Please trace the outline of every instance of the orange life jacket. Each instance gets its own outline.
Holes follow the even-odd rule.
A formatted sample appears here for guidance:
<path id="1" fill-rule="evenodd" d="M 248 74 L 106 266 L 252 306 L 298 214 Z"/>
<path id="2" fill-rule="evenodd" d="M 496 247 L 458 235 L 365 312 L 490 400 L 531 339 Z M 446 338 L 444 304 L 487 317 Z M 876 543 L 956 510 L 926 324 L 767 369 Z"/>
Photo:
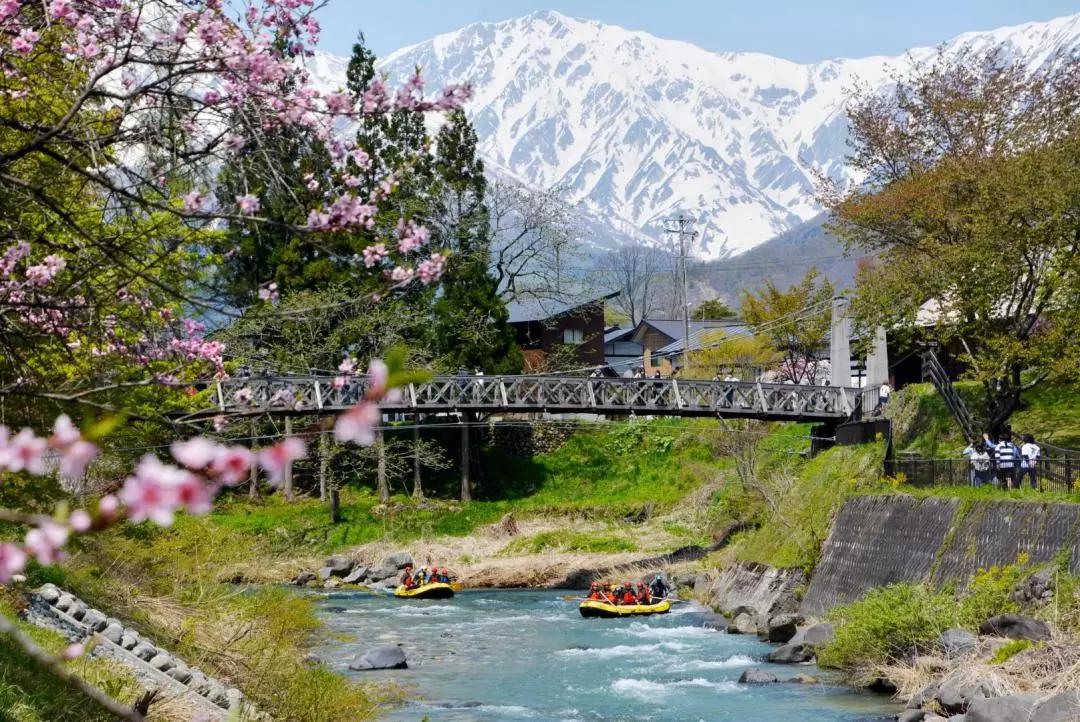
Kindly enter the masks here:
<path id="1" fill-rule="evenodd" d="M 635 596 L 632 591 L 628 591 L 623 594 L 622 601 L 625 604 L 636 604 L 637 600 Z"/>

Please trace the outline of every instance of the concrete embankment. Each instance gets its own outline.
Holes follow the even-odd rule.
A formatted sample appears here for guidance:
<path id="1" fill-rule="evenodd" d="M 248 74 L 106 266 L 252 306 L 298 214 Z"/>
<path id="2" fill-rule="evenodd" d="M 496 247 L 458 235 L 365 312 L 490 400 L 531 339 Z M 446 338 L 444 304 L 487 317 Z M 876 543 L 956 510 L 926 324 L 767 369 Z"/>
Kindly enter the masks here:
<path id="1" fill-rule="evenodd" d="M 967 583 L 980 569 L 1015 564 L 1020 553 L 1026 554 L 1031 565 L 1047 564 L 1062 555 L 1069 554 L 1069 573 L 1080 574 L 1080 504 L 1009 501 L 976 501 L 940 498 L 917 499 L 906 495 L 856 497 L 846 501 L 837 516 L 800 609 L 806 616 L 820 616 L 832 606 L 856 599 L 869 589 L 899 582 Z"/>

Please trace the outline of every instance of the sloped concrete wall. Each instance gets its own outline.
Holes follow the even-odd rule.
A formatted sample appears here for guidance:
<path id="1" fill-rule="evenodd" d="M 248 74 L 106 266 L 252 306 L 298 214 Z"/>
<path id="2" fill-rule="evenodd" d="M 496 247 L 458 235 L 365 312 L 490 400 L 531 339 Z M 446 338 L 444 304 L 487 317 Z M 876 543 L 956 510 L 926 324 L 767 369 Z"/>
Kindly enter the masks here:
<path id="1" fill-rule="evenodd" d="M 918 499 L 904 495 L 859 497 L 848 500 L 838 514 L 800 609 L 807 616 L 820 616 L 834 605 L 853 601 L 872 588 L 900 582 L 932 581 L 938 585 L 950 582 L 965 584 L 981 568 L 1015 563 L 1020 552 L 1029 554 L 1031 564 L 1047 563 L 1063 552 L 1069 552 L 1071 573 L 1080 573 L 1080 505 L 1000 501 L 973 502 L 942 498 Z"/>
<path id="2" fill-rule="evenodd" d="M 798 607 L 798 594 L 806 582 L 802 569 L 778 569 L 773 567 L 754 565 L 738 565 L 723 569 L 710 590 L 713 605 L 725 613 L 733 616 L 741 609 L 753 610 L 753 616 L 765 620 L 776 614 L 796 611 Z"/>

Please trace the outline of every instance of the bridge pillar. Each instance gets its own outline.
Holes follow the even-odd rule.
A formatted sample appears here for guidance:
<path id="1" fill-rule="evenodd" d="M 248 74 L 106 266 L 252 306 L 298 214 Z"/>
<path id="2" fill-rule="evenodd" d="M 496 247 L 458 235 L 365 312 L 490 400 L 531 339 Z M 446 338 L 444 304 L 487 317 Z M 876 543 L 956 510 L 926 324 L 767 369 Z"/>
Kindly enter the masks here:
<path id="1" fill-rule="evenodd" d="M 291 462 L 286 465 L 284 472 L 283 494 L 287 501 L 294 501 L 292 465 Z M 292 416 L 285 416 L 285 438 L 292 437 Z"/>
<path id="2" fill-rule="evenodd" d="M 461 455 L 461 502 L 471 501 L 470 476 L 469 422 L 471 421 L 471 415 L 467 412 L 462 412 Z"/>
<path id="3" fill-rule="evenodd" d="M 249 469 L 249 478 L 250 482 L 249 491 L 249 499 L 259 499 L 258 466 L 256 463 L 251 463 Z M 254 418 L 250 422 L 250 434 L 251 440 L 248 446 L 254 451 L 256 435 L 256 424 Z"/>
<path id="4" fill-rule="evenodd" d="M 848 316 L 849 303 L 845 297 L 834 297 L 832 304 L 832 320 L 830 338 L 830 380 L 832 385 L 836 387 L 851 387 L 850 327 Z"/>
<path id="5" fill-rule="evenodd" d="M 330 432 L 325 430 L 320 432 L 319 439 L 319 487 L 320 501 L 326 502 L 327 498 L 327 482 L 330 450 L 329 447 L 329 436 Z"/>
<path id="6" fill-rule="evenodd" d="M 417 499 L 424 499 L 421 481 L 420 434 L 420 428 L 421 416 L 418 414 L 413 417 L 413 444 L 414 448 L 413 461 L 413 497 Z"/>
<path id="7" fill-rule="evenodd" d="M 377 458 L 377 480 L 380 503 L 387 504 L 390 500 L 390 492 L 387 479 L 386 458 L 386 449 L 384 441 L 383 429 L 376 429 L 375 439 Z"/>
<path id="8" fill-rule="evenodd" d="M 867 370 L 866 387 L 871 388 L 887 383 L 889 375 L 886 329 L 880 326 L 875 329 L 875 334 L 872 347 L 867 359 Z"/>

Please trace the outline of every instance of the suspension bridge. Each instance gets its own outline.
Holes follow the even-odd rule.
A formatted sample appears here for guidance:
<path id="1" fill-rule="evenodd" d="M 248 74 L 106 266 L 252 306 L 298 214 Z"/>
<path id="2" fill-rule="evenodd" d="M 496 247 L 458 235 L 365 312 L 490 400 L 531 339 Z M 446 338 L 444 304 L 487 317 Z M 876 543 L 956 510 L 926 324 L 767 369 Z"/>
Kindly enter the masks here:
<path id="1" fill-rule="evenodd" d="M 704 380 L 593 378 L 558 376 L 438 376 L 402 388 L 397 398 L 381 403 L 384 414 L 589 414 L 609 416 L 643 415 L 657 416 L 748 418 L 769 421 L 839 422 L 877 407 L 878 387 L 866 388 Z M 193 418 L 221 415 L 317 415 L 343 412 L 358 403 L 365 395 L 365 377 L 352 377 L 343 383 L 330 376 L 275 376 L 240 378 L 211 383 L 213 404 L 187 416 Z"/>

